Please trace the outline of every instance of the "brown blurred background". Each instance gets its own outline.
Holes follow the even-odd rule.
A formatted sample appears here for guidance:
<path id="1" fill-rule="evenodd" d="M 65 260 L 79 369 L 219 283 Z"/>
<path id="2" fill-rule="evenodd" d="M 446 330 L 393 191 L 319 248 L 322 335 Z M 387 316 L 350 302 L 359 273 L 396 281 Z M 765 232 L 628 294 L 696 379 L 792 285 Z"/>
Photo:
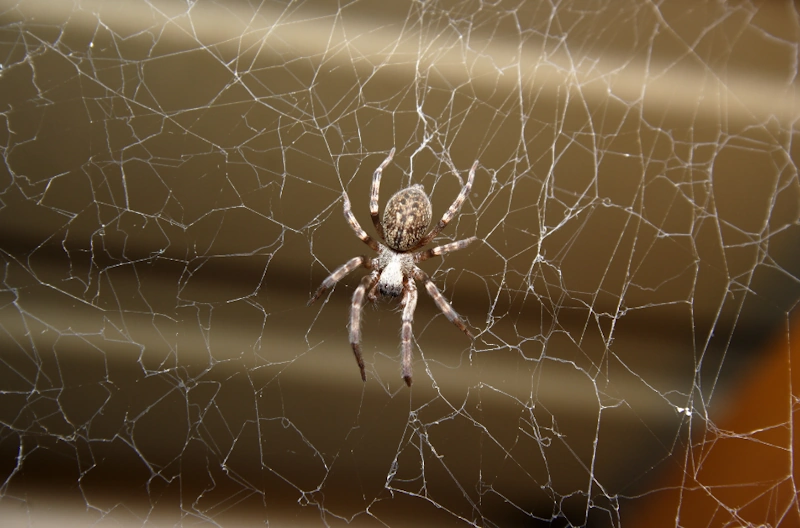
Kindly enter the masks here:
<path id="1" fill-rule="evenodd" d="M 795 140 L 798 19 L 794 3 L 696 4 L 455 2 L 251 3 L 243 2 L 33 1 L 8 2 L 0 11 L 0 144 L 3 148 L 0 249 L 4 266 L 0 320 L 0 514 L 15 526 L 319 525 L 640 526 L 651 511 L 680 526 L 786 525 L 797 516 L 791 433 L 765 441 L 750 428 L 729 427 L 762 364 L 791 373 L 789 326 L 800 290 L 800 197 Z M 473 160 L 480 161 L 475 185 L 460 214 L 442 234 L 440 243 L 477 235 L 480 243 L 423 265 L 478 337 L 472 343 L 446 320 L 422 291 L 415 317 L 415 384 L 409 391 L 400 378 L 398 305 L 381 302 L 365 310 L 363 344 L 368 380 L 362 384 L 346 336 L 350 297 L 363 272 L 357 271 L 317 305 L 305 307 L 310 294 L 333 268 L 367 250 L 342 218 L 341 192 L 347 191 L 361 225 L 371 233 L 367 201 L 372 172 L 393 146 L 398 154 L 384 173 L 382 201 L 411 181 L 425 185 L 438 219 L 455 197 Z M 702 473 L 703 462 L 727 439 L 776 454 L 772 472 L 728 481 Z M 785 409 L 760 429 L 793 431 L 791 384 L 775 383 L 777 393 L 750 410 Z M 708 507 L 695 510 L 687 492 L 699 489 Z M 769 500 L 750 517 L 741 511 L 757 497 Z M 733 498 L 724 491 L 734 485 L 751 493 Z M 735 467 L 743 452 L 721 457 Z"/>

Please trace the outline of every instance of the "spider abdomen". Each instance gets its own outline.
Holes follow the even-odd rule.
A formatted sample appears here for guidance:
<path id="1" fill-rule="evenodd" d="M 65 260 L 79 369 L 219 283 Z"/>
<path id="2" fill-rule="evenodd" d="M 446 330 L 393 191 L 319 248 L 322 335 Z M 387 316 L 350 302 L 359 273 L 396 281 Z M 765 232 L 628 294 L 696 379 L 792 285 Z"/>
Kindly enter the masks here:
<path id="1" fill-rule="evenodd" d="M 423 237 L 430 223 L 432 215 L 432 207 L 429 199 L 421 185 L 417 184 L 401 190 L 394 194 L 389 200 L 384 211 L 382 225 L 386 244 L 396 251 L 407 251 L 413 248 L 418 241 Z"/>

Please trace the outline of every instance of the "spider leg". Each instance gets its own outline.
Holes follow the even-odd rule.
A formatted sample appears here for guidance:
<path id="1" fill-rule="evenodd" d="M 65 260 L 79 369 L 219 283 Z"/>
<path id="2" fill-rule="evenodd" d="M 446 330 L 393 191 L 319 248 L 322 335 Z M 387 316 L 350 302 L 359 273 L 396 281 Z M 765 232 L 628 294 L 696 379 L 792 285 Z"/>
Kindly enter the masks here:
<path id="1" fill-rule="evenodd" d="M 469 238 L 450 243 L 440 246 L 435 247 L 426 251 L 414 254 L 415 263 L 419 263 L 433 257 L 440 256 L 444 254 L 462 249 L 466 247 L 473 242 L 477 240 L 477 237 L 469 237 Z"/>
<path id="2" fill-rule="evenodd" d="M 358 365 L 360 370 L 362 381 L 366 382 L 365 368 L 360 348 L 361 334 L 360 324 L 361 322 L 361 316 L 365 300 L 365 292 L 370 289 L 378 281 L 380 274 L 378 271 L 374 271 L 363 278 L 354 293 L 351 306 L 350 327 L 350 342 Z"/>
<path id="3" fill-rule="evenodd" d="M 325 291 L 332 287 L 347 275 L 359 267 L 363 266 L 368 269 L 372 269 L 372 265 L 371 260 L 364 256 L 359 256 L 350 260 L 336 269 L 323 281 L 318 289 L 310 299 L 307 304 L 309 306 L 315 302 Z"/>
<path id="4" fill-rule="evenodd" d="M 352 212 L 350 201 L 346 193 L 343 193 L 343 197 L 344 205 L 343 203 L 344 214 L 347 221 L 351 228 L 359 239 L 360 239 L 371 248 L 377 252 L 379 248 L 378 243 L 364 231 L 360 224 Z"/>
<path id="5" fill-rule="evenodd" d="M 405 282 L 404 294 L 402 302 L 403 309 L 402 320 L 402 376 L 409 388 L 412 383 L 412 327 L 414 312 L 416 307 L 418 295 L 416 285 L 413 279 L 408 278 Z"/>
<path id="6" fill-rule="evenodd" d="M 369 207 L 372 220 L 376 230 L 382 240 L 384 237 L 383 228 L 379 216 L 379 195 L 380 183 L 383 169 L 390 163 L 395 153 L 395 148 L 392 148 L 387 157 L 382 163 L 374 172 L 371 189 Z"/>
<path id="7" fill-rule="evenodd" d="M 462 188 L 459 194 L 449 208 L 444 214 L 442 218 L 426 236 L 419 240 L 415 246 L 408 250 L 413 251 L 426 245 L 432 240 L 445 228 L 462 206 L 468 195 L 474 181 L 475 172 L 479 162 L 476 160 L 470 170 L 466 184 Z"/>
<path id="8" fill-rule="evenodd" d="M 376 302 L 379 296 L 378 289 L 378 282 L 375 282 L 372 286 L 367 292 L 367 300 L 370 302 Z"/>
<path id="9" fill-rule="evenodd" d="M 423 282 L 427 291 L 438 307 L 448 319 L 452 323 L 467 335 L 471 339 L 475 339 L 461 318 L 452 307 L 450 303 L 446 300 L 428 275 L 420 269 L 415 267 L 414 274 L 414 278 Z"/>

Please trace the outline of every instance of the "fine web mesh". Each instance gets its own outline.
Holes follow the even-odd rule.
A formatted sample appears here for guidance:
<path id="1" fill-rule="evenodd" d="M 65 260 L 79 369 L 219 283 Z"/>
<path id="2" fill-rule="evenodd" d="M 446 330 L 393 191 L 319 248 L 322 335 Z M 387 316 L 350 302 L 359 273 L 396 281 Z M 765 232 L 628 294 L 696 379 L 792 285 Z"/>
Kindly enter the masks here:
<path id="1" fill-rule="evenodd" d="M 800 291 L 800 189 L 796 138 L 799 16 L 792 2 L 416 2 L 82 1 L 13 0 L 0 3 L 0 301 L 0 515 L 16 526 L 465 526 L 642 526 L 651 511 L 650 526 L 798 526 L 796 425 L 797 384 L 765 403 L 741 404 L 751 376 L 773 357 L 779 372 L 792 374 L 793 317 Z M 414 385 L 409 390 L 400 376 L 400 303 L 381 300 L 364 308 L 362 345 L 368 382 L 362 383 L 348 340 L 350 298 L 366 270 L 356 270 L 309 308 L 305 303 L 325 277 L 350 258 L 374 253 L 356 238 L 342 214 L 342 192 L 347 192 L 360 225 L 374 237 L 368 206 L 372 173 L 394 147 L 396 156 L 383 172 L 381 207 L 397 189 L 419 182 L 431 197 L 435 222 L 453 201 L 477 159 L 476 181 L 460 212 L 433 244 L 478 237 L 470 247 L 421 264 L 477 338 L 470 340 L 444 317 L 420 285 L 414 324 Z M 733 478 L 709 474 L 710 462 L 728 441 L 777 459 L 769 471 L 744 471 L 749 456 L 727 458 Z M 760 418 L 775 408 L 779 416 L 742 429 L 728 425 L 737 412 Z"/>

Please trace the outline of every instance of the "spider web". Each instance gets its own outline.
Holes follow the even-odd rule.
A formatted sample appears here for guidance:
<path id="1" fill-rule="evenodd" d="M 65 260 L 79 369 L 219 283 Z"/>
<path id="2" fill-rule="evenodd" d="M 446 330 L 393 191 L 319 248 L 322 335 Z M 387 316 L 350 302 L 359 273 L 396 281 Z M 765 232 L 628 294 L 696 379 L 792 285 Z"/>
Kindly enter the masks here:
<path id="1" fill-rule="evenodd" d="M 796 426 L 797 397 L 795 309 L 800 290 L 798 153 L 796 139 L 799 16 L 792 2 L 711 3 L 679 2 L 289 2 L 21 0 L 0 3 L 1 305 L 0 331 L 0 516 L 15 526 L 463 525 L 507 526 L 798 526 Z M 347 340 L 350 297 L 364 271 L 356 271 L 310 308 L 305 303 L 326 274 L 357 254 L 370 254 L 342 218 L 342 192 L 348 192 L 356 217 L 371 235 L 368 207 L 371 174 L 392 147 L 398 152 L 384 172 L 381 203 L 402 186 L 421 182 L 439 219 L 459 191 L 474 160 L 480 162 L 471 194 L 436 244 L 477 236 L 471 247 L 421 264 L 477 337 L 472 342 L 446 320 L 421 288 L 414 326 L 414 386 L 407 389 L 400 376 L 399 304 L 381 300 L 364 311 L 362 348 L 369 378 L 362 383 Z"/>

